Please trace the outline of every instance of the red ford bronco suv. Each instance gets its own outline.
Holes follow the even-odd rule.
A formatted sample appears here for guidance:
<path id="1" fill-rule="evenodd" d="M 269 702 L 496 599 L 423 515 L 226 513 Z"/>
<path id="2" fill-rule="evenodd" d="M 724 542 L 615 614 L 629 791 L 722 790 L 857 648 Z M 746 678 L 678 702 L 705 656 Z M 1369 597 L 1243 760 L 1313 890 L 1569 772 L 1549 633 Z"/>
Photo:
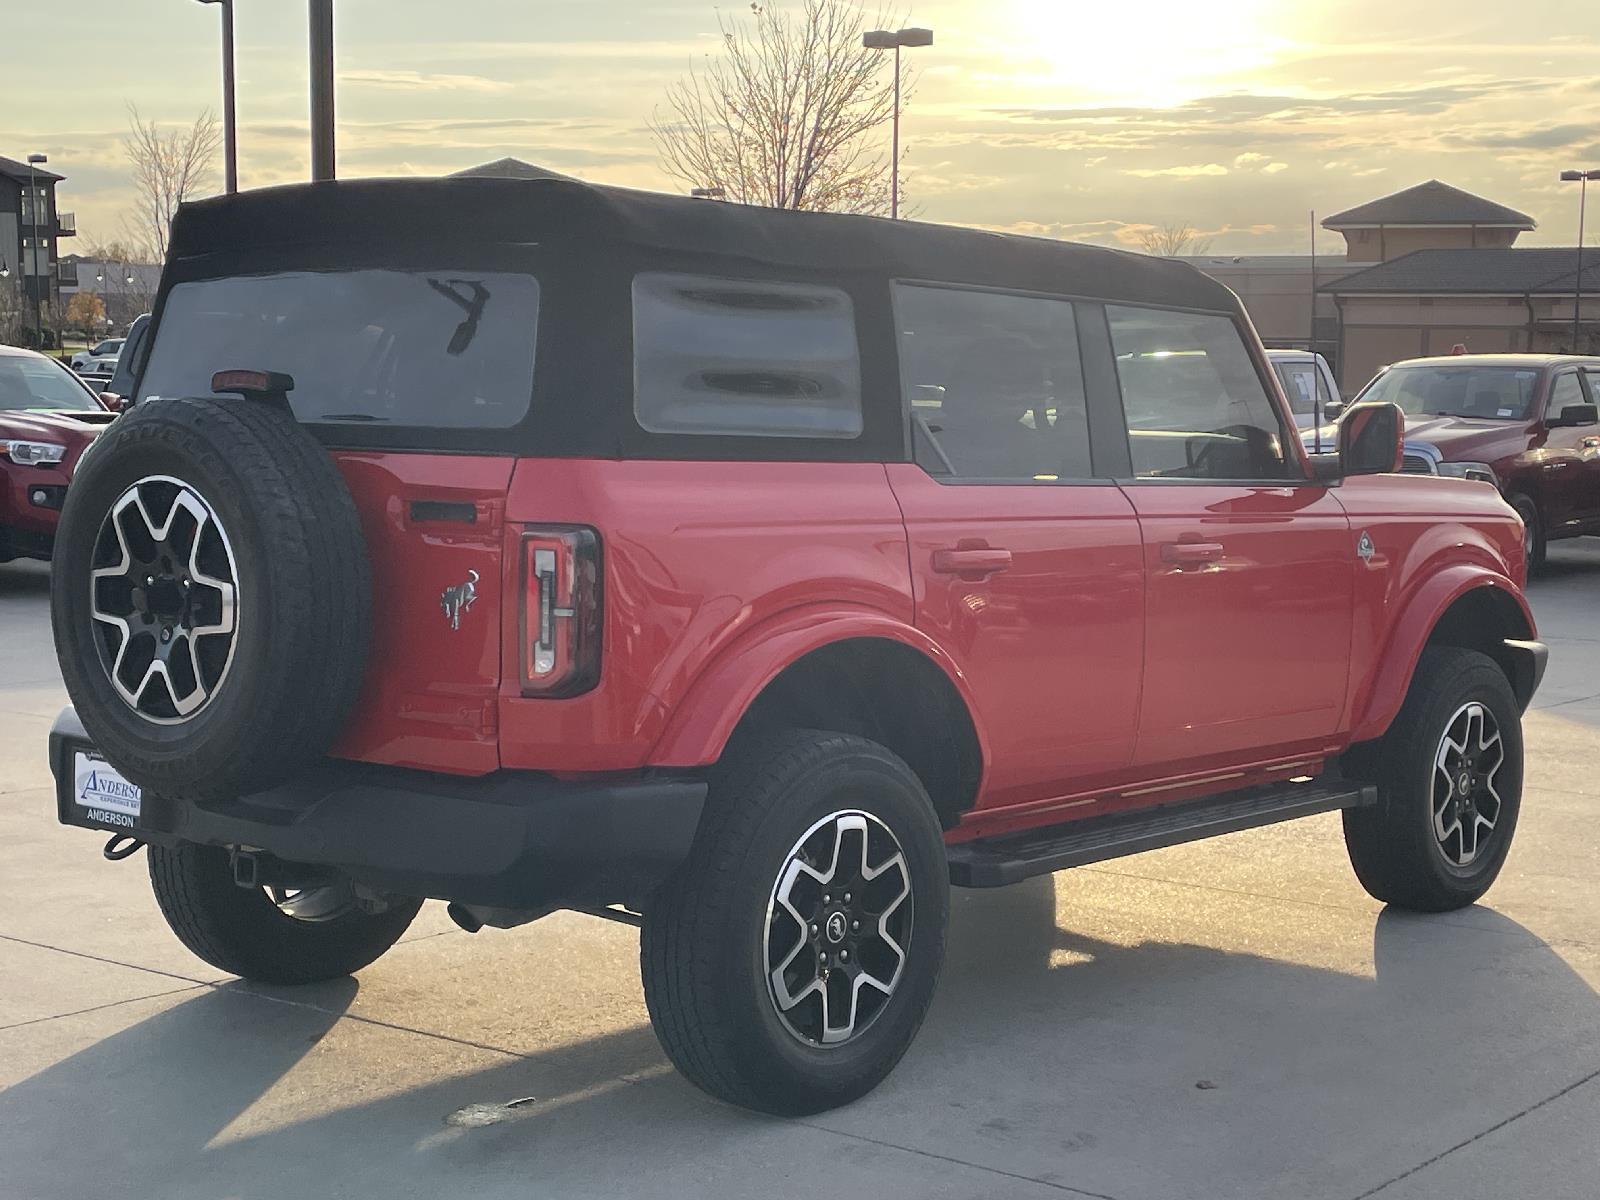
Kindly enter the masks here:
<path id="1" fill-rule="evenodd" d="M 53 627 L 72 708 L 50 735 L 60 821 L 112 833 L 109 858 L 146 846 L 154 894 L 179 939 L 217 968 L 278 984 L 325 979 L 365 967 L 397 940 L 425 897 L 445 900 L 462 927 L 512 926 L 565 907 L 639 925 L 645 1000 L 666 1053 L 712 1095 L 775 1113 L 808 1113 L 860 1097 L 890 1072 L 923 1021 L 941 965 L 950 885 L 987 888 L 1079 864 L 1339 808 L 1357 876 L 1382 901 L 1429 912 L 1471 904 L 1499 872 L 1514 832 L 1524 767 L 1520 721 L 1546 660 L 1524 600 L 1521 522 L 1495 491 L 1472 481 L 1399 475 L 1400 411 L 1370 404 L 1341 420 L 1337 455 L 1309 456 L 1237 297 L 1186 265 L 1099 248 L 867 218 L 774 211 L 549 181 L 466 180 L 318 183 L 207 200 L 181 209 L 129 411 L 95 442 L 68 494 L 54 567 Z"/>

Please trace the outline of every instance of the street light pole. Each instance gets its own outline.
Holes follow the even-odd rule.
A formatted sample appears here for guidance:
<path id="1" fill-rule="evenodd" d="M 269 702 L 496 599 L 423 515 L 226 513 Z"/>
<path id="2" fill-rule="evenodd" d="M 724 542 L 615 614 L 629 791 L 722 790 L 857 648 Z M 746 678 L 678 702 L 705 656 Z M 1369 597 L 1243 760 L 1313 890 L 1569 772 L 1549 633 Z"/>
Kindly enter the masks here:
<path id="1" fill-rule="evenodd" d="M 901 82 L 901 49 L 932 45 L 933 31 L 923 28 L 907 28 L 896 31 L 878 30 L 866 32 L 863 36 L 863 47 L 875 50 L 894 49 L 894 74 L 892 120 L 891 188 L 891 219 L 898 219 L 900 138 Z"/>
<path id="2" fill-rule="evenodd" d="M 1585 171 L 1573 170 L 1560 172 L 1560 181 L 1580 181 L 1580 206 L 1578 227 L 1577 262 L 1575 281 L 1572 348 L 1572 353 L 1579 354 L 1579 339 L 1581 335 L 1581 312 L 1583 281 L 1583 247 L 1586 198 L 1586 185 L 1589 180 L 1600 180 L 1600 168 Z"/>
<path id="3" fill-rule="evenodd" d="M 901 44 L 897 40 L 894 50 L 894 84 L 892 126 L 891 210 L 891 219 L 898 219 L 899 183 L 901 85 Z"/>
<path id="4" fill-rule="evenodd" d="M 333 36 L 333 0 L 309 0 L 310 29 L 309 33 L 310 73 L 311 174 L 313 180 L 333 180 L 335 176 L 334 51 Z"/>
<path id="5" fill-rule="evenodd" d="M 222 35 L 224 123 L 225 189 L 228 194 L 237 192 L 237 151 L 236 140 L 234 24 L 233 0 L 198 0 L 203 4 L 219 4 L 222 10 Z"/>

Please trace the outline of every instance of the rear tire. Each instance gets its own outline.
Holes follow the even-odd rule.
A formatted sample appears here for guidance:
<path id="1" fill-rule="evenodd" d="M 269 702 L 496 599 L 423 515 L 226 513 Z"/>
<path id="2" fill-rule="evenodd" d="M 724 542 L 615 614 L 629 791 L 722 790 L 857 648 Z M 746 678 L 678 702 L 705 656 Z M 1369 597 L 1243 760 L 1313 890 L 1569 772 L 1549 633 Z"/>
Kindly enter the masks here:
<path id="1" fill-rule="evenodd" d="M 148 846 L 149 875 L 157 902 L 171 929 L 191 952 L 214 967 L 245 979 L 272 984 L 306 984 L 346 976 L 374 962 L 404 934 L 420 908 L 421 899 L 396 898 L 381 912 L 368 912 L 352 903 L 344 910 L 314 921 L 290 916 L 261 889 L 236 886 L 226 848 L 182 843 L 174 847 Z"/>
<path id="2" fill-rule="evenodd" d="M 690 858 L 646 908 L 641 937 L 641 970 L 648 1009 L 659 1040 L 678 1070 L 706 1093 L 733 1104 L 785 1116 L 813 1113 L 853 1101 L 879 1084 L 904 1054 L 926 1015 L 942 962 L 950 898 L 942 833 L 932 804 L 916 775 L 890 751 L 861 737 L 810 731 L 789 731 L 748 740 L 719 763 Z"/>
<path id="3" fill-rule="evenodd" d="M 1542 567 L 1546 560 L 1547 542 L 1544 528 L 1537 505 L 1529 496 L 1518 494 L 1511 497 L 1510 504 L 1522 519 L 1525 527 L 1524 542 L 1525 568 L 1529 574 Z"/>
<path id="4" fill-rule="evenodd" d="M 1523 770 L 1523 746 L 1518 703 L 1503 671 L 1490 657 L 1470 649 L 1436 645 L 1423 651 L 1403 706 L 1387 734 L 1363 756 L 1380 791 L 1375 807 L 1344 810 L 1345 844 L 1358 879 L 1373 898 L 1398 907 L 1425 912 L 1449 911 L 1475 903 L 1495 881 L 1510 848 L 1519 812 Z"/>

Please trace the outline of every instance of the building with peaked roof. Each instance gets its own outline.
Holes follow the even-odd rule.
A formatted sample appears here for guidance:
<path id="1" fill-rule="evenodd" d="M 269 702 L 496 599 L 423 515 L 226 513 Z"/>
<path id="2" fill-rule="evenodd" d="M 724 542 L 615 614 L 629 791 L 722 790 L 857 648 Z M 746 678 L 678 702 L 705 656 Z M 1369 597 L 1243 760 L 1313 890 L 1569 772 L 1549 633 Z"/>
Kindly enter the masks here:
<path id="1" fill-rule="evenodd" d="M 1419 249 L 1464 249 L 1509 247 L 1521 233 L 1536 229 L 1536 222 L 1525 214 L 1434 179 L 1325 218 L 1321 226 L 1344 235 L 1350 262 L 1385 262 Z"/>
<path id="2" fill-rule="evenodd" d="M 1343 276 L 1323 287 L 1338 308 L 1340 385 L 1353 386 L 1396 359 L 1448 353 L 1458 345 L 1473 353 L 1508 352 L 1594 353 L 1600 350 L 1600 247 L 1586 254 L 1582 283 L 1583 305 L 1574 345 L 1574 307 L 1579 290 L 1578 248 L 1509 247 L 1488 249 L 1425 248 Z"/>
<path id="3" fill-rule="evenodd" d="M 58 240 L 76 234 L 74 214 L 59 212 L 56 202 L 56 186 L 65 177 L 40 167 L 0 155 L 0 289 L 18 288 L 23 311 L 16 323 L 21 330 L 33 331 L 37 310 L 60 300 L 56 281 Z M 43 314 L 46 329 L 50 326 L 49 313 Z"/>
<path id="4" fill-rule="evenodd" d="M 1460 345 L 1473 352 L 1600 352 L 1600 248 L 1590 249 L 1583 275 L 1584 304 L 1577 347 L 1571 335 L 1578 249 L 1515 246 L 1518 236 L 1538 226 L 1531 216 L 1434 179 L 1328 216 L 1319 224 L 1345 238 L 1346 255 L 1317 257 L 1314 274 L 1310 256 L 1200 256 L 1187 260 L 1238 292 L 1267 346 L 1318 350 L 1333 364 L 1345 395 L 1354 393 L 1382 367 L 1398 359 L 1448 353 Z"/>
<path id="5" fill-rule="evenodd" d="M 505 157 L 496 160 L 451 173 L 451 177 L 482 177 L 532 179 L 572 179 L 573 177 L 541 167 L 513 157 Z"/>

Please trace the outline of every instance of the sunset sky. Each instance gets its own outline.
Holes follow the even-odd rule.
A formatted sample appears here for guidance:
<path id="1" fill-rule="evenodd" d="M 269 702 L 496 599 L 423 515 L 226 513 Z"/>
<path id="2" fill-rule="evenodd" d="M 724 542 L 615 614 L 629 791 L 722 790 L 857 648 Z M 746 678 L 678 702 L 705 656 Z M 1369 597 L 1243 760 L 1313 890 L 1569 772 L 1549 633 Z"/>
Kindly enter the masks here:
<path id="1" fill-rule="evenodd" d="M 922 75 L 905 117 L 906 193 L 925 218 L 1117 243 L 1148 223 L 1193 222 L 1227 253 L 1304 253 L 1309 209 L 1323 215 L 1434 176 L 1530 213 L 1540 224 L 1521 244 L 1572 244 L 1576 236 L 1577 186 L 1556 181 L 1565 167 L 1600 167 L 1600 0 L 1234 0 L 1220 4 L 1191 0 L 922 0 L 904 15 L 935 30 L 935 46 L 912 52 Z M 667 84 L 716 47 L 716 6 L 702 0 L 453 0 L 336 0 L 340 175 L 438 174 L 509 154 L 600 182 L 674 188 L 659 169 L 645 122 Z M 60 203 L 78 214 L 80 245 L 118 236 L 128 171 L 118 143 L 128 102 L 160 121 L 187 122 L 204 106 L 219 106 L 218 11 L 187 0 L 78 0 L 69 6 L 14 0 L 0 18 L 10 48 L 0 89 L 0 155 L 44 152 L 66 180 Z M 241 186 L 296 181 L 307 177 L 305 5 L 297 0 L 237 0 Z M 1318 246 L 1334 252 L 1341 241 L 1324 233 Z M 1589 227 L 1600 235 L 1600 204 Z"/>

